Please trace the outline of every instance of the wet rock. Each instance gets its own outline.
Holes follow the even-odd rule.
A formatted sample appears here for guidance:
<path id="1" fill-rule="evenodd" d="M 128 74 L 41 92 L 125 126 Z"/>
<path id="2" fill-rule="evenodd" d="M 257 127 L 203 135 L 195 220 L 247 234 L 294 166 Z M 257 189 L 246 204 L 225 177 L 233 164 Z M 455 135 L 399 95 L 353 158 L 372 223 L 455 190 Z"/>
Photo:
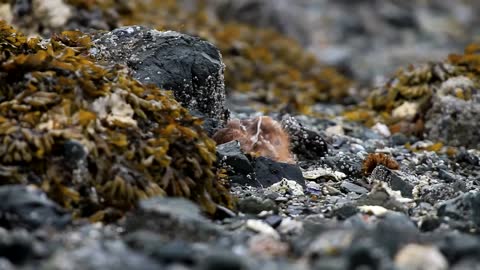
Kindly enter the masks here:
<path id="1" fill-rule="evenodd" d="M 450 268 L 453 270 L 462 270 L 479 269 L 480 267 L 480 262 L 474 259 L 465 259 L 467 260 L 462 260 L 462 261 L 456 264 L 452 267 Z"/>
<path id="2" fill-rule="evenodd" d="M 227 168 L 227 171 L 229 175 L 229 179 L 234 183 L 237 183 L 243 185 L 258 185 L 255 180 L 254 169 L 252 165 L 249 160 L 242 151 L 240 145 L 239 141 L 232 141 L 217 146 L 217 157 L 220 163 L 220 166 Z"/>
<path id="3" fill-rule="evenodd" d="M 431 184 L 422 186 L 418 188 L 417 196 L 423 201 L 429 203 L 433 205 L 446 200 L 452 199 L 456 197 L 462 193 L 459 189 L 454 187 L 454 185 L 450 184 L 440 183 L 435 184 Z"/>
<path id="4" fill-rule="evenodd" d="M 440 252 L 437 248 L 430 246 L 425 246 L 414 244 L 408 244 L 397 253 L 395 257 L 395 264 L 398 269 L 401 270 L 413 269 L 418 270 L 443 270 L 448 269 L 448 262 L 444 256 Z"/>
<path id="5" fill-rule="evenodd" d="M 200 265 L 199 269 L 204 270 L 247 270 L 248 267 L 244 261 L 244 258 L 235 255 L 231 253 L 224 252 L 220 253 L 210 255 L 206 257 Z"/>
<path id="6" fill-rule="evenodd" d="M 401 133 L 396 133 L 391 136 L 390 140 L 393 146 L 398 146 L 404 145 L 409 142 L 409 139 L 405 134 Z"/>
<path id="7" fill-rule="evenodd" d="M 145 255 L 164 265 L 179 263 L 187 266 L 191 266 L 197 264 L 199 258 L 197 258 L 195 250 L 185 242 L 177 241 L 168 242 L 163 240 L 159 235 L 149 231 L 139 231 L 129 234 L 124 237 L 125 241 L 129 247 L 136 251 L 140 252 Z"/>
<path id="8" fill-rule="evenodd" d="M 361 186 L 355 184 L 348 181 L 343 181 L 341 185 L 341 189 L 342 188 L 349 192 L 352 192 L 360 194 L 364 194 L 368 192 L 369 191 L 365 188 Z"/>
<path id="9" fill-rule="evenodd" d="M 284 178 L 283 180 L 270 186 L 268 189 L 270 192 L 274 192 L 285 195 L 290 194 L 294 196 L 300 196 L 304 195 L 303 187 L 301 185 L 294 181 L 289 180 Z"/>
<path id="10" fill-rule="evenodd" d="M 0 258 L 0 269 L 5 270 L 14 270 L 16 269 L 12 264 L 11 262 L 4 258 Z"/>
<path id="11" fill-rule="evenodd" d="M 362 195 L 354 204 L 358 206 L 367 205 L 375 205 L 382 206 L 390 210 L 404 212 L 406 212 L 408 208 L 406 203 L 413 201 L 411 199 L 403 198 L 399 193 L 401 192 L 391 190 L 385 183 L 378 183 L 374 185 L 371 191 L 367 194 Z"/>
<path id="12" fill-rule="evenodd" d="M 171 239 L 186 241 L 208 241 L 216 239 L 225 233 L 223 230 L 203 217 L 198 206 L 192 202 L 182 198 L 168 198 L 154 197 L 140 202 L 139 207 L 136 211 L 128 216 L 126 222 L 125 227 L 127 231 L 132 232 L 142 230 L 154 232 L 161 236 L 166 240 Z"/>
<path id="13" fill-rule="evenodd" d="M 270 159 L 263 157 L 259 157 L 255 159 L 255 177 L 258 184 L 253 186 L 257 186 L 268 187 L 284 179 L 294 181 L 303 187 L 305 187 L 305 180 L 300 169 L 297 165 L 293 164 L 283 163 L 274 161 Z"/>
<path id="14" fill-rule="evenodd" d="M 359 211 L 359 209 L 353 204 L 355 203 L 347 203 L 343 205 L 335 208 L 333 212 L 333 215 L 337 217 L 338 219 L 343 220 L 344 220 L 358 213 Z"/>
<path id="15" fill-rule="evenodd" d="M 412 176 L 397 170 L 392 170 L 382 165 L 376 166 L 371 175 L 370 178 L 378 180 L 383 181 L 389 184 L 392 189 L 400 191 L 402 196 L 410 198 L 413 198 L 413 191 L 414 185 L 411 183 L 417 180 Z"/>
<path id="16" fill-rule="evenodd" d="M 303 160 L 315 160 L 325 156 L 328 154 L 328 147 L 326 142 L 318 132 L 308 129 L 305 127 L 297 120 L 295 118 L 286 116 L 282 120 L 282 125 L 288 133 L 290 137 L 291 147 L 292 152 L 296 155 L 298 159 Z"/>
<path id="17" fill-rule="evenodd" d="M 314 259 L 319 258 L 326 257 L 337 254 L 341 254 L 347 250 L 354 240 L 355 236 L 354 232 L 349 230 L 343 230 L 337 229 L 324 232 L 317 236 L 310 244 L 305 252 L 305 256 L 310 259 Z"/>
<path id="18" fill-rule="evenodd" d="M 303 172 L 303 175 L 305 179 L 312 180 L 319 182 L 332 180 L 333 181 L 339 181 L 347 176 L 343 173 L 338 171 L 333 171 L 332 169 L 328 168 L 318 168 L 316 169 L 310 169 Z"/>
<path id="19" fill-rule="evenodd" d="M 322 163 L 331 168 L 335 171 L 343 172 L 346 176 L 355 177 L 360 177 L 363 175 L 362 170 L 362 164 L 363 160 L 358 156 L 344 153 L 338 153 L 336 154 L 332 153 L 332 155 L 327 157 L 323 160 L 321 160 Z"/>
<path id="20" fill-rule="evenodd" d="M 248 214 L 258 214 L 262 212 L 263 211 L 269 211 L 278 212 L 278 207 L 274 201 L 270 199 L 262 199 L 258 197 L 249 197 L 240 200 L 237 205 L 237 208 L 240 212 Z"/>
<path id="21" fill-rule="evenodd" d="M 449 200 L 445 202 L 440 205 L 437 211 L 437 215 L 444 218 L 445 220 L 451 227 L 463 230 L 470 231 L 472 230 L 477 231 L 480 226 L 480 193 L 472 191 L 461 195 L 453 199 Z"/>
<path id="22" fill-rule="evenodd" d="M 312 269 L 319 270 L 340 270 L 347 269 L 347 262 L 346 258 L 342 257 L 327 257 L 317 260 L 313 263 Z"/>
<path id="23" fill-rule="evenodd" d="M 148 270 L 159 269 L 159 266 L 151 259 L 128 248 L 122 241 L 115 240 L 113 241 L 106 241 L 104 242 L 96 241 L 72 250 L 59 250 L 38 269 L 59 270 L 67 269 L 76 270 L 86 270 L 103 269 L 107 270 L 128 269 L 144 269 Z"/>
<path id="24" fill-rule="evenodd" d="M 82 143 L 79 142 L 74 140 L 67 140 L 63 145 L 63 154 L 64 160 L 68 167 L 74 169 L 78 168 L 87 164 L 87 151 Z"/>
<path id="25" fill-rule="evenodd" d="M 0 256 L 6 258 L 12 263 L 16 265 L 24 264 L 30 261 L 44 258 L 48 256 L 48 251 L 46 247 L 27 232 L 22 230 L 7 231 L 3 229 L 0 229 Z"/>
<path id="26" fill-rule="evenodd" d="M 52 226 L 56 228 L 62 228 L 71 222 L 71 216 L 62 208 L 47 198 L 43 192 L 35 188 L 18 185 L 8 185 L 0 187 L 0 201 L 3 201 L 0 205 L 0 226 L 10 229 L 11 228 L 17 228 L 36 229 L 45 226 Z"/>
<path id="27" fill-rule="evenodd" d="M 207 115 L 203 113 L 196 110 L 190 110 L 190 113 L 194 116 L 202 120 L 203 121 L 202 126 L 204 130 L 205 130 L 209 137 L 212 137 L 215 133 L 216 132 L 223 127 L 223 122 L 222 120 L 206 116 Z"/>
<path id="28" fill-rule="evenodd" d="M 171 31 L 163 32 L 140 26 L 130 26 L 116 29 L 110 32 L 96 34 L 93 42 L 95 46 L 90 51 L 95 58 L 112 63 L 127 65 L 132 72 L 134 77 L 143 83 L 156 85 L 167 90 L 173 90 L 176 99 L 184 106 L 192 110 L 197 110 L 209 117 L 225 121 L 228 115 L 225 106 L 225 91 L 223 75 L 224 67 L 220 53 L 216 47 L 209 43 L 198 38 Z"/>
<path id="29" fill-rule="evenodd" d="M 440 240 L 436 241 L 435 245 L 436 245 L 449 262 L 452 265 L 460 261 L 471 258 L 476 259 L 480 256 L 480 239 L 477 237 L 471 237 L 471 235 L 454 232 L 451 232 L 444 235 L 442 235 Z"/>
<path id="30" fill-rule="evenodd" d="M 269 215 L 264 221 L 268 224 L 274 228 L 277 228 L 282 222 L 283 218 L 281 216 L 275 215 Z"/>
<path id="31" fill-rule="evenodd" d="M 251 230 L 260 234 L 266 235 L 275 239 L 280 239 L 278 232 L 269 225 L 263 221 L 260 220 L 250 219 L 246 221 L 246 228 L 250 229 Z"/>
<path id="32" fill-rule="evenodd" d="M 347 269 L 357 269 L 361 268 L 372 269 L 391 269 L 392 262 L 390 260 L 388 255 L 383 248 L 382 248 L 370 238 L 364 238 L 356 241 L 353 244 L 348 250 L 347 254 L 348 260 L 348 264 Z"/>
<path id="33" fill-rule="evenodd" d="M 257 257 L 269 258 L 276 257 L 287 256 L 289 249 L 289 245 L 279 240 L 267 235 L 263 234 L 259 234 L 250 238 L 248 242 L 249 252 Z"/>
<path id="34" fill-rule="evenodd" d="M 282 235 L 298 235 L 302 233 L 303 231 L 303 222 L 289 218 L 284 218 L 281 223 L 277 229 Z"/>
<path id="35" fill-rule="evenodd" d="M 449 145 L 456 146 L 465 146 L 471 148 L 480 148 L 480 134 L 477 127 L 480 113 L 480 96 L 474 95 L 471 100 L 464 100 L 451 96 L 435 96 L 432 100 L 433 105 L 427 114 L 425 124 L 425 128 L 428 138 L 433 141 L 441 141 Z"/>

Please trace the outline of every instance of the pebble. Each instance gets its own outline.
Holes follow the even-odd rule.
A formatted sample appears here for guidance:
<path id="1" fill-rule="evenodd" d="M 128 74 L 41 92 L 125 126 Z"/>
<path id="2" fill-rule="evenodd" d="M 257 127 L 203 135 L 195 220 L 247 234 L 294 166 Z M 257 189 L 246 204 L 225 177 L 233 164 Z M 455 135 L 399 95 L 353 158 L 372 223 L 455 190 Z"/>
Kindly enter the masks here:
<path id="1" fill-rule="evenodd" d="M 430 246 L 424 246 L 416 244 L 409 244 L 404 247 L 396 254 L 395 259 L 395 264 L 399 270 L 445 270 L 449 268 L 448 262 L 441 252 L 437 248 Z"/>
<path id="2" fill-rule="evenodd" d="M 268 224 L 261 220 L 249 219 L 246 223 L 246 227 L 251 230 L 260 234 L 264 234 L 269 236 L 275 239 L 280 239 L 280 236 L 277 231 Z"/>

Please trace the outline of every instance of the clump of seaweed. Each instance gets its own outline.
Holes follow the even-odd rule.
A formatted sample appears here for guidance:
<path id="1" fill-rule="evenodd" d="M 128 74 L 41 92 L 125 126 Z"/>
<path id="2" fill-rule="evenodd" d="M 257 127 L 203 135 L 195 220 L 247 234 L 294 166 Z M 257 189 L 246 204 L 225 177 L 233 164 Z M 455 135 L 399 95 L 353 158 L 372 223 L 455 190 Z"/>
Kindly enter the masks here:
<path id="1" fill-rule="evenodd" d="M 201 120 L 193 117 L 174 99 L 172 93 L 150 85 L 143 85 L 129 76 L 123 66 L 104 67 L 93 61 L 87 54 L 90 42 L 89 37 L 79 32 L 62 32 L 48 40 L 28 39 L 3 21 L 0 21 L 0 142 L 0 184 L 19 183 L 37 185 L 59 204 L 73 210 L 78 217 L 92 216 L 98 220 L 109 209 L 124 211 L 134 206 L 138 200 L 156 195 L 184 196 L 197 202 L 209 213 L 215 213 L 216 203 L 232 208 L 232 200 L 227 190 L 221 182 L 217 181 L 214 166 L 215 158 L 215 142 L 208 137 L 201 127 Z"/>
<path id="2" fill-rule="evenodd" d="M 397 170 L 401 168 L 400 167 L 399 165 L 392 157 L 387 155 L 383 153 L 371 153 L 363 160 L 362 170 L 365 176 L 366 175 L 370 175 L 373 171 L 378 165 L 382 165 L 388 168 L 393 170 Z"/>
<path id="3" fill-rule="evenodd" d="M 433 62 L 415 66 L 411 66 L 406 69 L 399 69 L 397 73 L 383 86 L 372 91 L 368 99 L 368 108 L 378 113 L 379 120 L 389 125 L 391 131 L 418 134 L 423 132 L 423 124 L 426 113 L 430 107 L 432 95 L 450 95 L 460 99 L 467 100 L 471 99 L 473 95 L 476 95 L 480 86 L 480 45 L 473 44 L 466 47 L 463 54 L 452 54 L 444 62 Z"/>
<path id="4" fill-rule="evenodd" d="M 280 162 L 291 163 L 295 163 L 293 156 L 290 151 L 290 143 L 288 134 L 286 133 L 278 122 L 267 116 L 255 117 L 257 118 L 243 120 L 235 119 L 228 122 L 226 127 L 217 131 L 212 138 L 219 144 L 223 144 L 234 140 L 238 140 L 243 151 L 254 156 L 264 156 Z"/>

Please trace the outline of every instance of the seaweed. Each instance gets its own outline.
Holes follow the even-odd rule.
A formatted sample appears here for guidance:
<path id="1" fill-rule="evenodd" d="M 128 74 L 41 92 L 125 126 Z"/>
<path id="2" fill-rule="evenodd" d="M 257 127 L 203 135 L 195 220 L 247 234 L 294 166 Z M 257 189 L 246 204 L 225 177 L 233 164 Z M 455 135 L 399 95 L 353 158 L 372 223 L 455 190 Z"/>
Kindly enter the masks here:
<path id="1" fill-rule="evenodd" d="M 138 200 L 157 195 L 182 196 L 197 202 L 208 214 L 214 214 L 217 203 L 232 208 L 233 202 L 223 180 L 217 180 L 215 166 L 215 142 L 209 138 L 201 126 L 202 121 L 194 117 L 173 98 L 173 94 L 151 85 L 143 85 L 129 76 L 125 66 L 103 66 L 88 56 L 89 36 L 79 32 L 71 31 L 53 35 L 50 40 L 30 39 L 0 20 L 0 142 L 0 184 L 22 183 L 35 185 L 43 189 L 48 196 L 64 207 L 72 210 L 77 217 L 92 216 L 93 220 L 102 219 L 108 209 L 123 212 L 135 206 Z"/>
<path id="2" fill-rule="evenodd" d="M 368 107 L 364 109 L 377 113 L 376 120 L 370 122 L 380 121 L 388 124 L 390 128 L 393 132 L 403 132 L 411 134 L 422 134 L 426 114 L 430 107 L 433 95 L 450 95 L 460 99 L 467 100 L 471 99 L 473 95 L 479 94 L 477 90 L 480 86 L 480 46 L 477 44 L 472 44 L 466 47 L 463 54 L 451 54 L 444 61 L 432 62 L 414 66 L 412 65 L 407 68 L 400 68 L 392 78 L 384 85 L 373 90 L 370 94 L 367 101 Z"/>

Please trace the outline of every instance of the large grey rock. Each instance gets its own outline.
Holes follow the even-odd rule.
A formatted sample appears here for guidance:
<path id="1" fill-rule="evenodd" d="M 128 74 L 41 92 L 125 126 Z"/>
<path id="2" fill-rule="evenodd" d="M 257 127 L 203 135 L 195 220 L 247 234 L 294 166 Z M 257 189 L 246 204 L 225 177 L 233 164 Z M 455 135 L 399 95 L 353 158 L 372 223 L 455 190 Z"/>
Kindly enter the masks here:
<path id="1" fill-rule="evenodd" d="M 35 269 L 62 270 L 66 269 L 73 270 L 86 270 L 103 269 L 107 270 L 128 269 L 143 269 L 148 270 L 161 269 L 160 266 L 151 259 L 128 248 L 124 242 L 117 240 L 109 241 L 100 242 L 102 241 L 95 241 L 75 249 L 60 249 L 48 260 L 44 262 L 40 268 L 36 267 Z"/>
<path id="2" fill-rule="evenodd" d="M 217 157 L 219 162 L 222 167 L 226 168 L 232 183 L 237 183 L 243 185 L 252 185 L 251 181 L 255 181 L 254 168 L 250 161 L 242 151 L 240 147 L 240 143 L 237 140 L 222 144 L 217 146 Z"/>
<path id="3" fill-rule="evenodd" d="M 451 96 L 435 96 L 432 100 L 433 105 L 427 114 L 425 124 L 425 128 L 428 138 L 433 141 L 441 141 L 452 146 L 465 146 L 471 148 L 480 148 L 480 131 L 478 128 L 478 123 L 480 120 L 480 96 L 476 95 L 470 100 L 464 100 Z"/>
<path id="4" fill-rule="evenodd" d="M 102 32 L 95 34 L 93 42 L 95 44 L 89 53 L 99 60 L 103 60 L 113 64 L 126 64 L 136 79 L 145 84 L 154 84 L 161 88 L 174 91 L 175 98 L 184 106 L 191 110 L 196 110 L 211 118 L 225 120 L 227 113 L 225 106 L 224 66 L 220 52 L 214 45 L 198 38 L 172 31 L 163 32 L 141 26 L 130 26 L 116 29 L 110 32 Z"/>
<path id="5" fill-rule="evenodd" d="M 372 179 L 381 180 L 379 181 L 387 182 L 393 190 L 397 190 L 401 192 L 401 195 L 405 197 L 412 198 L 413 196 L 413 192 L 414 184 L 416 180 L 415 177 L 399 171 L 392 170 L 382 165 L 377 165 L 373 171 L 370 177 Z"/>
<path id="6" fill-rule="evenodd" d="M 189 242 L 207 242 L 217 239 L 227 233 L 222 228 L 212 223 L 202 215 L 198 206 L 189 200 L 182 198 L 170 198 L 155 197 L 141 201 L 137 210 L 129 215 L 126 220 L 125 227 L 126 231 L 130 232 L 141 231 L 149 231 L 155 233 L 164 240 L 177 240 Z"/>
<path id="7" fill-rule="evenodd" d="M 9 185 L 0 187 L 0 201 L 2 202 L 0 205 L 0 226 L 8 229 L 13 228 L 37 229 L 43 226 L 52 226 L 58 228 L 64 227 L 66 225 L 71 222 L 71 216 L 61 207 L 47 198 L 45 194 L 40 190 L 19 185 Z"/>
<path id="8" fill-rule="evenodd" d="M 439 206 L 437 213 L 438 216 L 443 218 L 445 222 L 449 224 L 453 228 L 468 231 L 478 231 L 480 228 L 480 192 L 471 192 L 465 193 L 453 199 L 446 201 Z"/>

